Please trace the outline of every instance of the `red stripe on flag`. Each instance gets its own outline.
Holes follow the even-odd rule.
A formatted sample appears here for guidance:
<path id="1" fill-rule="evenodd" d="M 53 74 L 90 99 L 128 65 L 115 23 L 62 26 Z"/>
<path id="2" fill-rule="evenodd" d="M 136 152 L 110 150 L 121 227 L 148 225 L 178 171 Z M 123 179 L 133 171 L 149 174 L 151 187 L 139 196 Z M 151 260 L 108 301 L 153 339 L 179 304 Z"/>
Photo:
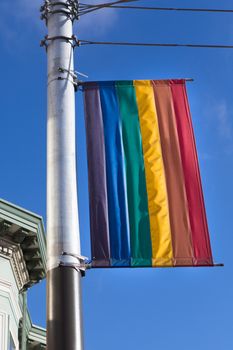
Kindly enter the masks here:
<path id="1" fill-rule="evenodd" d="M 179 139 L 181 155 L 184 173 L 185 182 L 189 211 L 190 220 L 195 258 L 194 265 L 213 265 L 213 262 L 210 243 L 208 228 L 205 209 L 199 168 L 195 142 L 190 112 L 185 85 L 185 80 L 175 81 L 170 81 L 170 84 L 172 93 L 175 112 L 176 116 L 177 128 Z"/>

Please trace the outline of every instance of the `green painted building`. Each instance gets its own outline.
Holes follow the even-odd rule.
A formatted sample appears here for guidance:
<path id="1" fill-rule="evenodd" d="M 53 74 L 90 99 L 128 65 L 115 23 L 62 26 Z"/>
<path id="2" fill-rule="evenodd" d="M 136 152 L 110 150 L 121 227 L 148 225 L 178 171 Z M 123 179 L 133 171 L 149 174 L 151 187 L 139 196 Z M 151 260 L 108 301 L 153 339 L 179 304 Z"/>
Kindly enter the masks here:
<path id="1" fill-rule="evenodd" d="M 27 288 L 31 288 L 46 276 L 46 244 L 44 227 L 42 217 L 0 199 L 0 350 L 38 350 L 46 348 L 46 330 L 32 324 L 27 307 Z"/>

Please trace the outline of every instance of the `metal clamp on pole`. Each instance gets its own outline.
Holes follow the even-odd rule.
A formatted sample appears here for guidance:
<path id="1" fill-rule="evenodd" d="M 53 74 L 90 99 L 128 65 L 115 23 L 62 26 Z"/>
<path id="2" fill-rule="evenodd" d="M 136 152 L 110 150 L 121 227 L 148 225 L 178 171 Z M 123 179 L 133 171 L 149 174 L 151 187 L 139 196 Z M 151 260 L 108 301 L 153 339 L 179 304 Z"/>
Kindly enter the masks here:
<path id="1" fill-rule="evenodd" d="M 68 70 L 64 68 L 61 67 L 57 70 L 61 73 L 66 73 L 71 76 L 73 85 L 74 85 L 75 92 L 77 92 L 79 88 L 79 87 L 82 83 L 82 81 L 78 79 L 78 76 L 85 77 L 83 78 L 87 78 L 89 77 L 85 74 L 74 70 Z M 58 76 L 58 80 L 63 80 L 65 79 L 70 80 L 69 78 L 59 77 Z"/>
<path id="2" fill-rule="evenodd" d="M 90 260 L 86 257 L 80 255 L 76 255 L 71 253 L 63 252 L 61 256 L 61 259 L 59 266 L 61 266 L 70 267 L 75 269 L 79 272 L 80 272 L 82 277 L 85 277 L 86 271 L 86 270 L 91 268 L 91 264 Z M 77 259 L 77 263 L 71 263 L 63 261 L 62 258 L 62 257 L 66 256 L 71 257 Z"/>
<path id="3" fill-rule="evenodd" d="M 69 81 L 73 84 L 75 92 L 77 92 L 80 84 L 79 83 L 78 78 L 74 71 L 71 71 L 64 68 L 58 68 L 58 72 L 63 74 L 66 73 L 68 74 L 65 76 L 60 76 L 60 75 L 48 81 L 48 85 L 52 82 L 56 80 L 65 80 Z M 68 77 L 71 76 L 71 78 Z"/>
<path id="4" fill-rule="evenodd" d="M 40 42 L 40 46 L 46 48 L 46 52 L 49 44 L 49 41 L 59 40 L 63 40 L 71 44 L 73 48 L 80 46 L 80 42 L 75 35 L 72 35 L 72 37 L 62 36 L 57 36 L 49 37 L 47 34 Z"/>
<path id="5" fill-rule="evenodd" d="M 77 92 L 78 88 L 78 77 L 76 73 L 75 75 L 75 71 L 68 70 L 64 68 L 60 67 L 59 66 L 58 71 L 61 73 L 66 73 L 71 76 L 73 85 L 74 85 L 75 92 Z M 62 80 L 66 79 L 70 80 L 69 78 L 59 77 L 58 76 L 58 80 Z"/>
<path id="6" fill-rule="evenodd" d="M 48 16 L 55 14 L 60 14 L 64 15 L 72 21 L 80 19 L 79 18 L 80 13 L 79 8 L 79 4 L 78 0 L 67 0 L 66 2 L 56 1 L 58 2 L 53 2 L 49 0 L 45 0 L 45 4 L 40 7 L 41 17 L 40 15 L 41 20 L 45 20 L 47 25 Z"/>

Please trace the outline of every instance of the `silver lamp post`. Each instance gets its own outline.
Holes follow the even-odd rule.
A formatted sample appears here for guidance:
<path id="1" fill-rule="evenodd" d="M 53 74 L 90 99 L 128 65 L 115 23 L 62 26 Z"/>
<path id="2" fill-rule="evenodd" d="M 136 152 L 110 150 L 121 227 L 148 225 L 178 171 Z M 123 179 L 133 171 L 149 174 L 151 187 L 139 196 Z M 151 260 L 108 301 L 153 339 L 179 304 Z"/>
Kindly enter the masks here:
<path id="1" fill-rule="evenodd" d="M 73 31 L 73 22 L 78 16 L 78 5 L 76 0 L 46 0 L 41 8 L 42 18 L 46 20 L 48 30 L 48 34 L 42 42 L 46 47 L 48 62 L 48 88 L 47 137 L 47 350 L 83 350 L 81 295 L 80 244 L 76 178 L 76 154 L 75 131 L 75 103 L 73 46 L 74 42 Z"/>

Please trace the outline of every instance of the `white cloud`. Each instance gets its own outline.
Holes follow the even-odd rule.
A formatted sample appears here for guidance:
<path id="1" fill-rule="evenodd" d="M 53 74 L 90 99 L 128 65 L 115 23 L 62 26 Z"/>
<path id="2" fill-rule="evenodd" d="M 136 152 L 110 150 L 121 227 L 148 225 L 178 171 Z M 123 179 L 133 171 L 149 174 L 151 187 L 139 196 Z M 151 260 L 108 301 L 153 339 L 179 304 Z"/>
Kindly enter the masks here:
<path id="1" fill-rule="evenodd" d="M 35 28 L 43 33 L 44 27 L 40 20 L 40 11 L 41 0 L 14 0 L 14 5 L 7 0 L 0 0 L 0 12 L 1 16 L 0 23 L 0 34 L 2 42 L 6 43 L 10 47 L 13 41 L 18 43 L 24 40 L 24 31 L 28 30 L 28 26 L 32 27 L 33 31 Z M 15 29 L 15 24 L 20 24 L 22 27 L 22 32 Z M 8 42 L 11 41 L 11 44 Z"/>
<path id="2" fill-rule="evenodd" d="M 40 20 L 40 8 L 43 4 L 43 0 L 14 0 L 14 6 L 10 5 L 9 0 L 0 0 L 1 23 L 5 25 L 0 25 L 2 30 L 5 26 L 7 31 L 14 32 L 14 28 L 12 28 L 12 21 L 16 20 L 20 20 L 22 22 L 33 23 L 33 26 L 38 28 L 42 30 L 42 26 Z M 118 17 L 116 9 L 101 9 L 95 12 L 81 16 L 79 21 L 75 23 L 75 31 L 78 36 L 82 35 L 89 36 L 87 35 L 95 36 L 95 34 L 101 34 L 108 30 L 115 25 Z M 93 0 L 86 0 L 85 3 L 93 4 L 97 3 L 101 3 L 101 1 Z"/>
<path id="3" fill-rule="evenodd" d="M 227 141 L 229 144 L 229 140 L 233 145 L 233 112 L 232 107 L 226 99 L 222 98 L 217 100 L 212 97 L 208 96 L 206 99 L 206 103 L 205 107 L 204 107 L 207 125 L 215 132 L 222 141 Z"/>
<path id="4" fill-rule="evenodd" d="M 217 106 L 216 104 L 215 110 L 217 122 L 217 129 L 220 137 L 221 137 L 228 140 L 232 139 L 233 133 L 233 128 L 231 118 L 231 113 L 225 101 L 221 101 Z"/>
<path id="5" fill-rule="evenodd" d="M 38 36 L 38 32 L 42 39 L 47 32 L 47 29 L 44 23 L 40 19 L 40 8 L 43 3 L 43 0 L 14 0 L 14 5 L 10 4 L 9 0 L 0 0 L 0 39 L 5 48 L 9 52 L 14 53 L 14 48 L 20 46 L 25 45 L 25 31 L 31 30 L 33 35 Z M 103 35 L 115 27 L 118 17 L 116 9 L 104 9 L 92 13 L 81 16 L 79 21 L 75 21 L 74 28 L 74 34 L 79 38 L 85 40 L 101 40 Z M 85 0 L 85 3 L 101 3 L 102 0 L 97 1 L 89 0 Z M 16 26 L 22 28 L 22 30 L 16 30 Z"/>
<path id="6" fill-rule="evenodd" d="M 203 150 L 200 153 L 200 158 L 204 161 L 208 161 L 216 159 L 224 156 L 228 157 L 233 155 L 233 113 L 231 101 L 228 101 L 226 97 L 218 98 L 218 99 L 213 96 L 208 96 L 205 98 L 206 104 L 204 107 L 204 114 L 206 119 L 205 121 L 206 135 L 209 135 L 210 139 L 206 144 L 207 146 L 212 139 L 214 144 L 211 144 L 211 149 Z"/>
<path id="7" fill-rule="evenodd" d="M 102 10 L 81 16 L 80 20 L 77 26 L 78 31 L 79 35 L 81 35 L 83 39 L 92 39 L 94 35 L 94 37 L 99 37 L 100 35 L 105 33 L 110 29 L 115 26 L 118 18 L 116 11 L 112 10 Z M 87 36 L 91 35 L 91 38 L 87 37 Z"/>
<path id="8" fill-rule="evenodd" d="M 118 19 L 117 9 L 99 9 L 99 10 L 86 14 L 80 17 L 80 20 L 77 27 L 79 35 L 80 35 L 85 39 L 87 35 L 92 35 L 91 39 L 96 36 L 99 37 L 99 35 L 104 34 L 106 31 L 115 26 Z M 102 2 L 106 2 L 106 1 L 90 0 L 84 2 L 92 5 L 97 4 Z M 107 1 L 110 2 L 111 2 L 111 0 Z"/>

